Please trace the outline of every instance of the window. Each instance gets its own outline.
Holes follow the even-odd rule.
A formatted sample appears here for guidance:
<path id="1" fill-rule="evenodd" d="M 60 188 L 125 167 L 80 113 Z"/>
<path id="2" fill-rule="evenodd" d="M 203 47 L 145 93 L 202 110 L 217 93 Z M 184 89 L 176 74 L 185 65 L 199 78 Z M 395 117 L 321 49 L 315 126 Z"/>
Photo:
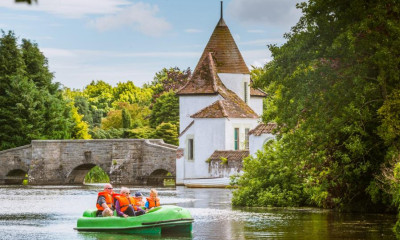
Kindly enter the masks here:
<path id="1" fill-rule="evenodd" d="M 234 131 L 234 150 L 239 150 L 239 128 L 235 128 Z"/>
<path id="2" fill-rule="evenodd" d="M 194 152 L 194 144 L 193 139 L 188 139 L 188 160 L 193 160 L 194 158 L 193 154 Z"/>
<path id="3" fill-rule="evenodd" d="M 245 149 L 248 150 L 249 148 L 249 128 L 245 128 Z"/>
<path id="4" fill-rule="evenodd" d="M 244 82 L 244 102 L 247 103 L 248 103 L 248 96 L 247 98 L 248 93 L 247 95 L 248 89 L 248 83 L 246 82 Z"/>

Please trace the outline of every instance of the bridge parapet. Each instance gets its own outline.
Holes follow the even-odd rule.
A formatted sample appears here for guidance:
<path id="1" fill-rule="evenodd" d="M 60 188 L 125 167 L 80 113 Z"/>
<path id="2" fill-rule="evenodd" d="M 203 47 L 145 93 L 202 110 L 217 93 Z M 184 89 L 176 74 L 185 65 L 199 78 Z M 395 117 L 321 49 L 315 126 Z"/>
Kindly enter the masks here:
<path id="1" fill-rule="evenodd" d="M 77 183 L 81 184 L 87 172 L 96 165 L 101 167 L 110 177 L 110 181 L 115 184 L 145 184 L 149 176 L 154 172 L 160 169 L 171 173 L 175 177 L 175 172 L 176 146 L 164 143 L 162 140 L 154 139 L 149 140 L 145 139 L 100 139 L 98 140 L 35 140 L 29 145 L 0 152 L 0 160 L 6 170 L 0 173 L 0 178 L 4 179 L 8 172 L 16 168 L 28 172 L 29 179 L 29 183 L 39 185 L 72 184 Z"/>

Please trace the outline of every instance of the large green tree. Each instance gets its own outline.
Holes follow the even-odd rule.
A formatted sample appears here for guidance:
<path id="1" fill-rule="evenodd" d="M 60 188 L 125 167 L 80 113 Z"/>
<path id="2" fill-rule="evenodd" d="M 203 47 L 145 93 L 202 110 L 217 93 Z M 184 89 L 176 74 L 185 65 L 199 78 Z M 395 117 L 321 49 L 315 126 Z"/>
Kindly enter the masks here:
<path id="1" fill-rule="evenodd" d="M 160 124 L 163 122 L 169 122 L 176 125 L 179 123 L 179 100 L 175 93 L 171 90 L 171 91 L 163 93 L 160 97 L 157 98 L 153 106 L 152 111 L 150 117 L 150 125 L 154 128 L 155 128 Z"/>
<path id="2" fill-rule="evenodd" d="M 39 50 L 37 44 L 33 44 L 28 40 L 22 39 L 22 46 L 18 46 L 17 39 L 12 31 L 6 33 L 2 32 L 0 40 L 0 131 L 0 137 L 1 149 L 5 149 L 30 143 L 31 139 L 61 139 L 70 137 L 70 131 L 73 124 L 68 107 L 63 99 L 61 92 L 58 88 L 58 84 L 52 83 L 53 74 L 48 71 L 47 60 Z"/>
<path id="3" fill-rule="evenodd" d="M 283 165 L 293 168 L 303 181 L 291 180 L 303 189 L 306 203 L 329 208 L 356 209 L 360 210 L 380 206 L 385 207 L 389 204 L 388 197 L 377 184 L 375 176 L 381 175 L 382 164 L 386 162 L 389 145 L 380 136 L 382 117 L 390 120 L 390 114 L 379 115 L 378 111 L 399 86 L 400 46 L 399 42 L 400 24 L 400 3 L 392 0 L 372 1 L 311 0 L 298 6 L 304 11 L 301 19 L 286 36 L 287 42 L 280 47 L 274 45 L 269 47 L 274 59 L 264 67 L 265 74 L 254 82 L 258 86 L 263 86 L 269 94 L 266 100 L 266 110 L 263 118 L 265 122 L 274 121 L 278 123 L 279 129 L 278 143 L 285 148 L 274 148 L 265 153 L 267 159 L 273 156 L 274 161 L 281 161 Z M 255 196 L 270 196 L 272 184 L 265 182 L 254 187 Z M 242 201 L 245 192 L 243 186 L 234 194 L 234 202 L 238 205 L 246 204 Z M 238 185 L 244 185 L 257 175 L 244 174 Z M 251 170 L 261 159 L 246 162 L 244 167 L 245 171 Z M 263 178 L 276 178 L 276 174 L 265 172 Z M 284 196 L 289 189 L 282 187 L 280 191 Z M 298 198 L 298 204 L 305 199 Z M 284 153 L 277 154 L 278 149 Z"/>

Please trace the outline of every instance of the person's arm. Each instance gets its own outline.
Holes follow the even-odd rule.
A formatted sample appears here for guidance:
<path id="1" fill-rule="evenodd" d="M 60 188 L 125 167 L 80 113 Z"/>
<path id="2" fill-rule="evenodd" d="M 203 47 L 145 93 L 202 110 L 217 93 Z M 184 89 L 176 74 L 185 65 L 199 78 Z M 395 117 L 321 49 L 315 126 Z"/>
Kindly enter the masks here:
<path id="1" fill-rule="evenodd" d="M 120 204 L 118 200 L 116 200 L 115 205 L 116 211 L 118 216 L 121 216 L 126 218 L 128 215 L 124 214 L 121 210 L 120 208 Z"/>
<path id="2" fill-rule="evenodd" d="M 106 205 L 105 197 L 104 196 L 100 196 L 98 200 L 98 204 L 102 206 L 103 208 L 104 209 L 109 208 L 107 204 Z"/>

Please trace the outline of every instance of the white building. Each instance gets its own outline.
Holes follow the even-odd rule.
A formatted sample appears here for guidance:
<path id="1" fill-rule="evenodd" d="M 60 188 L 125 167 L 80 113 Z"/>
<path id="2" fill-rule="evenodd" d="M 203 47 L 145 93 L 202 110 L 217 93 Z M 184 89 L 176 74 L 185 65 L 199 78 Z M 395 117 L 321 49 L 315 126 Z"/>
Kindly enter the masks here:
<path id="1" fill-rule="evenodd" d="M 180 124 L 179 147 L 183 154 L 177 158 L 176 184 L 191 186 L 225 186 L 229 184 L 229 176 L 241 171 L 243 158 L 249 155 L 249 149 L 253 152 L 261 148 L 266 136 L 262 134 L 252 136 L 251 142 L 248 133 L 260 124 L 263 107 L 263 98 L 267 95 L 260 90 L 251 87 L 250 73 L 232 36 L 229 29 L 221 17 L 211 36 L 189 82 L 178 91 L 180 111 Z"/>

